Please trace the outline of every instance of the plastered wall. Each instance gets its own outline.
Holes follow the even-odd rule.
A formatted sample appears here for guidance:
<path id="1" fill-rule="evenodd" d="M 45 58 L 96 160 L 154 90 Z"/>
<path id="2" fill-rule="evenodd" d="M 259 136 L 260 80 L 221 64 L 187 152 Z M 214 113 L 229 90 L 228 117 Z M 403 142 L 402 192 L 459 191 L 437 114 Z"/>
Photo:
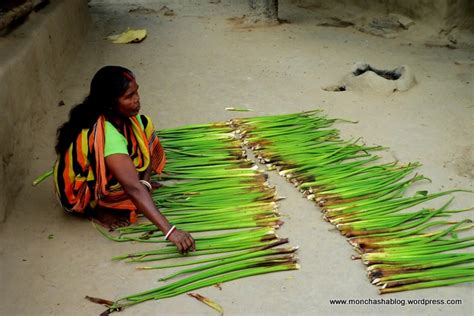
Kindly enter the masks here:
<path id="1" fill-rule="evenodd" d="M 24 185 L 29 174 L 29 168 L 33 159 L 37 159 L 33 151 L 35 142 L 42 141 L 37 136 L 53 106 L 57 105 L 58 101 L 56 85 L 68 64 L 73 61 L 73 56 L 80 46 L 88 25 L 88 15 L 87 0 L 62 0 L 52 2 L 40 11 L 31 13 L 24 23 L 8 33 L 0 37 L 0 155 L 1 159 L 0 178 L 0 222 L 5 220 L 9 212 L 13 207 L 15 198 Z"/>

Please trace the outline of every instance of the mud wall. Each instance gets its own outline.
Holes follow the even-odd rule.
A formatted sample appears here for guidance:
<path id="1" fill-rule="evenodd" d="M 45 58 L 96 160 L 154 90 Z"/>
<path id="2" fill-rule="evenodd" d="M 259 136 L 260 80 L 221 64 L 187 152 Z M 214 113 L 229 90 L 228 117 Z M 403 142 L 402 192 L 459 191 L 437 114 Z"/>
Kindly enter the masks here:
<path id="1" fill-rule="evenodd" d="M 49 111 L 58 104 L 58 92 L 55 87 L 67 65 L 73 61 L 73 57 L 81 44 L 81 40 L 87 31 L 88 19 L 87 0 L 60 0 L 53 1 L 41 10 L 30 14 L 24 23 L 8 33 L 0 36 L 0 153 L 1 160 L 0 177 L 0 222 L 5 220 L 9 211 L 13 208 L 15 198 L 25 184 L 30 182 L 29 171 L 32 159 L 35 159 L 34 150 L 34 144 L 41 141 L 39 136 Z"/>
<path id="2" fill-rule="evenodd" d="M 445 18 L 448 27 L 454 27 L 456 26 L 464 29 L 468 29 L 474 32 L 474 0 L 449 0 L 447 5 Z"/>
<path id="3" fill-rule="evenodd" d="M 342 3 L 354 3 L 359 6 L 365 8 L 377 9 L 389 13 L 400 13 L 415 19 L 424 21 L 430 23 L 435 23 L 441 28 L 449 29 L 455 27 L 466 29 L 474 30 L 474 1 L 470 0 L 338 0 Z"/>

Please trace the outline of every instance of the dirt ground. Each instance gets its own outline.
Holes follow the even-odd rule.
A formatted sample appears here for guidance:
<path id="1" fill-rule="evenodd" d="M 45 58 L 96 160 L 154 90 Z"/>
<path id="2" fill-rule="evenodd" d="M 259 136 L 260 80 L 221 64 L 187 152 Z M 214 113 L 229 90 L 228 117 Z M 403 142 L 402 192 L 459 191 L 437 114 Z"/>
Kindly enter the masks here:
<path id="1" fill-rule="evenodd" d="M 392 39 L 360 32 L 356 27 L 331 27 L 318 25 L 323 20 L 334 16 L 348 18 L 378 13 L 348 7 L 304 6 L 301 1 L 281 1 L 280 17 L 291 22 L 270 28 L 238 28 L 229 18 L 241 16 L 247 12 L 247 1 L 224 1 L 90 1 L 91 26 L 85 41 L 56 89 L 66 106 L 50 106 L 50 115 L 35 139 L 35 147 L 30 174 L 11 215 L 0 227 L 1 283 L 0 315 L 98 315 L 104 308 L 84 300 L 85 295 L 113 298 L 159 286 L 156 281 L 164 272 L 134 271 L 131 266 L 110 260 L 111 256 L 151 246 L 114 243 L 101 237 L 87 221 L 64 214 L 57 205 L 50 179 L 35 189 L 29 185 L 34 177 L 49 169 L 54 159 L 54 131 L 64 121 L 71 106 L 81 101 L 86 95 L 91 77 L 102 66 L 109 64 L 122 65 L 135 71 L 140 87 L 142 111 L 152 117 L 159 128 L 226 120 L 233 117 L 288 113 L 320 108 L 330 116 L 351 119 L 360 123 L 338 125 L 344 138 L 362 137 L 366 143 L 390 147 L 383 155 L 388 160 L 397 159 L 402 162 L 419 161 L 423 164 L 419 171 L 432 179 L 432 183 L 419 186 L 434 191 L 456 188 L 473 189 L 474 169 L 474 95 L 474 43 L 468 35 L 453 48 L 424 45 L 436 35 L 431 25 L 416 24 Z M 222 304 L 226 315 L 380 315 L 416 315 L 472 315 L 474 307 L 474 283 L 389 295 L 382 298 L 398 300 L 399 304 L 331 305 L 329 299 L 379 299 L 376 288 L 369 284 L 362 263 L 349 260 L 353 252 L 347 242 L 322 219 L 319 210 L 276 174 L 270 173 L 270 180 L 285 198 L 280 206 L 285 222 L 279 233 L 283 237 L 289 237 L 291 244 L 300 246 L 301 270 L 248 278 L 224 284 L 222 290 L 212 287 L 196 291 Z M 406 92 L 382 93 L 376 90 L 331 92 L 322 89 L 340 81 L 359 60 L 387 70 L 406 64 L 414 71 L 417 84 Z M 122 315 L 216 315 L 215 311 L 187 296 L 183 295 L 162 301 L 144 303 L 124 311 Z M 148 37 L 140 44 L 116 45 L 104 40 L 105 36 L 124 31 L 127 27 L 148 29 Z M 461 299 L 461 305 L 401 304 L 406 299 Z M 474 206 L 473 194 L 456 194 L 453 208 Z M 241 113 L 224 111 L 231 106 L 251 108 L 252 112 Z M 165 4 L 175 15 L 165 15 L 159 11 Z M 440 205 L 443 201 L 434 201 L 431 205 Z"/>

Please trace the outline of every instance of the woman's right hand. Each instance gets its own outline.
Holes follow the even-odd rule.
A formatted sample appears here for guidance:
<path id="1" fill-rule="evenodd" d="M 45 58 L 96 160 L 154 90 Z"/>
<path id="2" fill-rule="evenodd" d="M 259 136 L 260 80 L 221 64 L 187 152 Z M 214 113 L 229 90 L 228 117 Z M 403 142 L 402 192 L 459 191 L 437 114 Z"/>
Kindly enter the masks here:
<path id="1" fill-rule="evenodd" d="M 190 233 L 177 229 L 176 228 L 168 238 L 168 240 L 169 240 L 175 244 L 178 249 L 178 251 L 182 254 L 188 253 L 190 251 L 195 251 L 195 242 Z"/>

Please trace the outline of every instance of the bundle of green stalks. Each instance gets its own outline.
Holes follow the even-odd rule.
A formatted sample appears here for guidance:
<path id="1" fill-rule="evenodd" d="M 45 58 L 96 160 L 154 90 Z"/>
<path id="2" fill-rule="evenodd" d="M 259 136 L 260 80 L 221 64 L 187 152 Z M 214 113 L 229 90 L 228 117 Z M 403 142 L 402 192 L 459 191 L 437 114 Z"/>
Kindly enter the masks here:
<path id="1" fill-rule="evenodd" d="M 186 257 L 191 257 L 217 253 L 230 252 L 246 249 L 267 248 L 286 243 L 288 240 L 277 236 L 274 230 L 270 228 L 262 228 L 264 229 L 246 230 L 229 233 L 200 236 L 195 237 L 196 247 L 195 251 L 188 253 Z M 127 262 L 145 262 L 163 260 L 181 256 L 175 246 L 169 245 L 164 248 L 121 255 L 114 257 L 113 260 L 121 260 L 128 259 Z"/>
<path id="2" fill-rule="evenodd" d="M 408 192 L 422 181 L 431 181 L 426 176 L 412 173 L 421 165 L 417 162 L 402 165 L 397 162 L 377 164 L 380 157 L 372 153 L 384 149 L 379 146 L 367 146 L 356 141 L 345 141 L 339 138 L 339 131 L 331 126 L 341 120 L 325 118 L 318 110 L 293 114 L 239 119 L 232 122 L 236 132 L 255 153 L 256 157 L 270 169 L 276 169 L 300 190 L 306 198 L 314 201 L 322 209 L 324 219 L 335 225 L 359 254 L 353 259 L 361 259 L 367 266 L 371 282 L 382 287 L 379 293 L 387 293 L 454 284 L 473 281 L 473 255 L 460 252 L 473 246 L 473 236 L 458 237 L 459 232 L 467 233 L 473 227 L 470 220 L 454 220 L 449 218 L 455 213 L 466 212 L 473 209 L 447 210 L 452 199 L 437 209 L 424 207 L 416 211 L 417 205 L 458 192 L 472 192 L 458 189 L 432 193 L 422 190 L 410 196 Z"/>
<path id="3" fill-rule="evenodd" d="M 181 229 L 191 232 L 195 239 L 196 249 L 183 257 L 174 245 L 164 240 L 162 232 L 149 222 L 143 222 L 138 225 L 120 228 L 114 233 L 107 233 L 99 228 L 102 234 L 111 240 L 120 242 L 167 243 L 154 249 L 115 256 L 112 260 L 120 260 L 130 263 L 141 264 L 137 269 L 150 271 L 187 266 L 193 266 L 159 278 L 161 282 L 184 276 L 182 279 L 155 289 L 121 298 L 114 302 L 106 301 L 109 308 L 106 313 L 117 311 L 129 306 L 153 299 L 157 300 L 178 295 L 199 288 L 259 274 L 297 269 L 296 259 L 293 254 L 297 248 L 275 248 L 286 243 L 288 239 L 278 237 L 275 231 L 282 223 L 277 208 L 277 198 L 276 190 L 268 185 L 265 174 L 256 167 L 254 163 L 246 159 L 245 151 L 236 139 L 232 128 L 224 124 L 204 124 L 159 131 L 158 135 L 166 153 L 167 164 L 163 173 L 153 179 L 161 182 L 163 186 L 153 192 L 152 197 L 156 205 L 172 224 Z"/>
<path id="4" fill-rule="evenodd" d="M 176 226 L 193 233 L 221 230 L 266 227 L 277 228 L 281 223 L 276 206 L 277 197 L 275 189 L 269 186 L 262 171 L 257 170 L 253 163 L 245 159 L 245 153 L 239 142 L 235 143 L 232 129 L 226 126 L 209 124 L 165 130 L 158 133 L 167 155 L 167 163 L 164 173 L 154 179 L 162 181 L 163 186 L 153 192 L 153 200 L 162 213 Z M 107 236 L 118 241 L 163 242 L 163 235 L 152 223 L 117 229 L 118 236 Z"/>
<path id="5" fill-rule="evenodd" d="M 114 302 L 101 299 L 90 299 L 92 300 L 107 305 L 108 309 L 105 313 L 106 314 L 122 310 L 127 307 L 150 300 L 159 300 L 172 297 L 201 288 L 255 275 L 299 269 L 297 260 L 292 253 L 297 249 L 292 248 L 272 249 L 272 252 L 268 255 L 257 254 L 237 257 L 232 260 L 223 260 L 217 264 L 209 264 L 205 267 L 185 272 L 197 272 L 192 275 L 171 283 L 149 290 L 120 298 Z M 169 278 L 176 276 L 176 274 L 168 277 Z"/>

